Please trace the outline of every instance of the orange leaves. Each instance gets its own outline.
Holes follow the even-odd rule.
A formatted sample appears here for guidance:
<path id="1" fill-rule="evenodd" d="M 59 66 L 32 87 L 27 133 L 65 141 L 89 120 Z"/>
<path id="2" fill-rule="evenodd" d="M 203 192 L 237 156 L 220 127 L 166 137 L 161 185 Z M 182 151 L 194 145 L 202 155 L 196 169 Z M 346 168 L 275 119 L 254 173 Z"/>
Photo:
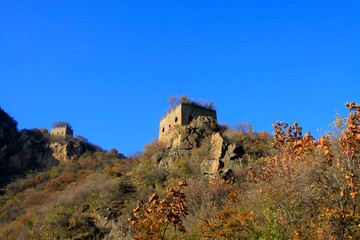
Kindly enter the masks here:
<path id="1" fill-rule="evenodd" d="M 344 195 L 344 188 L 340 187 L 341 193 L 340 191 L 340 196 L 343 197 Z"/>
<path id="2" fill-rule="evenodd" d="M 273 125 L 275 131 L 274 134 L 274 148 L 278 151 L 278 155 L 282 154 L 282 157 L 291 161 L 296 160 L 306 160 L 306 158 L 302 158 L 303 155 L 307 153 L 312 152 L 317 144 L 313 136 L 312 137 L 309 132 L 302 136 L 302 129 L 295 121 L 294 125 L 290 126 L 286 123 L 278 122 Z"/>
<path id="3" fill-rule="evenodd" d="M 347 120 L 345 124 L 347 127 L 347 129 L 343 131 L 343 137 L 340 139 L 341 143 L 341 147 L 343 148 L 344 154 L 349 156 L 351 161 L 356 161 L 356 164 L 359 164 L 357 159 L 359 158 L 360 150 L 360 107 L 357 103 L 351 102 L 346 104 L 350 111 Z"/>
<path id="4" fill-rule="evenodd" d="M 302 135 L 302 130 L 296 122 L 292 127 L 288 123 L 277 122 L 274 126 L 274 147 L 276 151 L 274 157 L 265 161 L 265 166 L 258 166 L 256 170 L 250 167 L 247 174 L 254 180 L 258 189 L 257 193 L 264 199 L 270 198 L 282 212 L 276 217 L 287 224 L 297 223 L 291 236 L 295 238 L 306 238 L 313 239 L 317 236 L 332 236 L 343 239 L 353 237 L 359 240 L 360 232 L 358 228 L 360 221 L 359 205 L 360 200 L 360 105 L 352 102 L 346 104 L 350 111 L 344 127 L 343 118 L 338 117 L 337 121 L 334 126 L 342 131 L 337 130 L 331 135 L 322 137 L 317 141 L 308 133 Z M 319 235 L 309 233 L 307 228 L 302 226 L 302 221 L 296 223 L 297 219 L 301 219 L 302 214 L 297 215 L 296 211 L 302 212 L 306 207 L 313 208 L 317 211 L 304 211 L 304 219 L 312 221 L 314 227 L 324 231 Z"/>
<path id="5" fill-rule="evenodd" d="M 356 198 L 354 197 L 360 193 L 357 192 L 353 192 L 351 193 L 350 194 L 351 198 Z"/>
<path id="6" fill-rule="evenodd" d="M 303 154 L 307 153 L 312 152 L 317 143 L 314 139 L 314 137 L 310 135 L 309 131 L 308 133 L 305 134 L 304 137 L 300 137 L 300 139 L 296 141 L 292 144 L 291 149 L 292 152 L 295 156 L 295 160 L 299 160 Z"/>
<path id="7" fill-rule="evenodd" d="M 323 150 L 323 154 L 326 158 L 325 163 L 332 164 L 333 155 L 331 152 L 329 140 L 328 136 L 322 136 L 320 140 L 316 141 L 313 136 L 311 136 L 309 132 L 302 136 L 302 129 L 296 121 L 293 126 L 290 126 L 286 123 L 278 122 L 273 125 L 275 132 L 274 143 L 274 147 L 277 151 L 277 155 L 274 159 L 276 164 L 283 166 L 283 169 L 287 170 L 288 174 L 295 170 L 290 167 L 290 162 L 295 161 L 308 161 L 309 157 L 308 154 L 314 153 L 315 147 Z"/>
<path id="8" fill-rule="evenodd" d="M 330 145 L 328 136 L 322 136 L 318 143 L 318 148 L 323 149 L 324 151 L 324 156 L 328 159 L 324 162 L 327 163 L 332 164 L 333 155 L 330 151 Z"/>
<path id="9" fill-rule="evenodd" d="M 259 174 L 256 174 L 254 170 L 250 168 L 248 172 L 252 179 L 256 181 L 263 180 L 271 180 L 274 174 L 281 176 L 292 176 L 296 170 L 296 162 L 306 162 L 310 159 L 308 155 L 314 153 L 315 148 L 318 144 L 318 143 L 310 133 L 306 133 L 303 137 L 302 134 L 302 129 L 296 121 L 291 127 L 288 123 L 279 122 L 279 121 L 275 124 L 273 124 L 274 130 L 274 142 L 273 146 L 277 152 L 275 156 L 267 161 L 266 167 L 261 169 Z M 329 148 L 328 148 L 326 153 L 329 159 L 325 162 L 330 162 L 332 157 Z M 322 140 L 323 146 L 327 146 L 327 139 L 323 138 Z"/>
<path id="10" fill-rule="evenodd" d="M 159 197 L 155 194 L 153 194 L 149 199 L 149 201 L 150 203 L 159 199 Z"/>
<path id="11" fill-rule="evenodd" d="M 250 165 L 248 172 L 248 176 L 249 174 L 250 178 L 256 182 L 259 180 L 257 175 L 255 171 L 253 170 L 251 166 Z"/>
<path id="12" fill-rule="evenodd" d="M 280 150 L 285 146 L 296 141 L 301 139 L 302 132 L 302 128 L 298 126 L 298 123 L 296 122 L 291 126 L 287 125 L 289 124 L 277 121 L 277 123 L 272 125 L 274 129 L 274 148 L 278 150 Z"/>
<path id="13" fill-rule="evenodd" d="M 185 232 L 185 228 L 183 227 L 181 217 L 188 215 L 187 211 L 187 207 L 185 205 L 186 200 L 184 192 L 182 190 L 187 186 L 186 182 L 182 181 L 176 188 L 168 187 L 167 192 L 166 198 L 161 200 L 155 193 L 148 199 L 149 203 L 146 205 L 136 207 L 133 211 L 134 211 L 133 216 L 128 219 L 138 235 L 133 238 L 136 239 L 162 239 L 165 235 L 167 227 L 170 223 L 173 226 L 174 230 L 177 230 L 181 232 Z"/>
<path id="14" fill-rule="evenodd" d="M 218 179 L 214 179 L 213 183 L 219 186 L 223 189 L 228 189 L 229 193 L 223 196 L 224 200 L 221 210 L 207 218 L 207 220 L 203 222 L 201 228 L 203 232 L 201 239 L 246 239 L 251 236 L 252 233 L 250 229 L 254 220 L 253 216 L 253 212 L 241 208 L 241 200 L 240 193 L 234 185 L 228 181 Z"/>
<path id="15" fill-rule="evenodd" d="M 203 226 L 204 237 L 201 239 L 235 239 L 237 235 L 250 236 L 251 234 L 247 226 L 253 220 L 252 213 L 247 213 L 240 210 L 236 210 L 228 206 L 224 208 L 224 209 L 214 216 L 214 218 L 210 219 L 208 223 Z"/>
<path id="16" fill-rule="evenodd" d="M 347 128 L 343 130 L 343 136 L 340 140 L 340 145 L 343 151 L 343 153 L 346 157 L 338 159 L 338 166 L 344 174 L 345 179 L 347 186 L 348 191 L 352 199 L 356 198 L 360 189 L 360 105 L 356 103 L 352 102 L 348 103 L 347 101 L 346 105 L 350 111 L 347 120 L 345 124 Z"/>
<path id="17" fill-rule="evenodd" d="M 359 109 L 360 107 L 360 105 L 356 103 L 352 102 L 348 103 L 348 101 L 345 105 L 349 108 L 349 110 Z"/>
<path id="18" fill-rule="evenodd" d="M 229 194 L 228 195 L 229 201 L 235 203 L 240 202 L 239 192 L 235 189 L 231 189 Z"/>

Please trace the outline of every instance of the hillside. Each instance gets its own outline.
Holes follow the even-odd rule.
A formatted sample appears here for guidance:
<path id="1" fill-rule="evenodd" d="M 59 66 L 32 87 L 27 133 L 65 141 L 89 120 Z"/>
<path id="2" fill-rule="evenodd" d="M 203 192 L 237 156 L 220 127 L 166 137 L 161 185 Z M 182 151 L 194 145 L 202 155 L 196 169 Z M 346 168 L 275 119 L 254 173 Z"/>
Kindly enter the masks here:
<path id="1" fill-rule="evenodd" d="M 96 152 L 97 148 L 94 145 L 87 143 L 79 139 L 70 139 L 66 140 L 62 139 L 53 139 L 48 132 L 47 129 L 35 129 L 29 130 L 25 129 L 19 132 L 17 128 L 17 122 L 4 111 L 0 108 L 0 183 L 0 187 L 10 180 L 15 175 L 21 175 L 30 170 L 38 170 L 55 166 L 62 162 L 70 160 L 76 160 L 84 153 L 88 151 Z"/>
<path id="2" fill-rule="evenodd" d="M 0 238 L 7 239 L 324 239 L 329 237 L 333 239 L 358 238 L 360 221 L 358 208 L 360 181 L 359 157 L 360 151 L 360 106 L 351 102 L 348 106 L 351 113 L 346 123 L 342 117 L 335 117 L 334 130 L 317 141 L 309 133 L 303 134 L 300 126 L 296 123 L 292 125 L 280 122 L 274 124 L 274 137 L 265 132 L 255 132 L 247 122 L 233 127 L 218 124 L 212 117 L 198 117 L 186 125 L 175 127 L 176 135 L 181 137 L 164 143 L 154 140 L 145 146 L 144 151 L 125 158 L 116 149 L 106 152 L 79 139 L 63 140 L 53 140 L 45 129 L 22 130 L 18 132 L 16 122 L 1 109 L 0 134 L 0 154 L 3 187 L 0 198 Z"/>

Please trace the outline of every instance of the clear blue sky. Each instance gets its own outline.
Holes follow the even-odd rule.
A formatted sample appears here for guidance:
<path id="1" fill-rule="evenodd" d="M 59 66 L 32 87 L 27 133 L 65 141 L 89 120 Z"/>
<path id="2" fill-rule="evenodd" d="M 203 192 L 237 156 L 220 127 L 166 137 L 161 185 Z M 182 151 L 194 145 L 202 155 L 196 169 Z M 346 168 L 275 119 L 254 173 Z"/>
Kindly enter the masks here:
<path id="1" fill-rule="evenodd" d="M 115 148 L 127 155 L 143 149 L 143 145 L 158 137 L 159 120 L 167 112 L 169 95 L 187 95 L 191 98 L 215 101 L 219 122 L 235 125 L 240 122 L 250 122 L 255 130 L 272 132 L 271 124 L 279 120 L 291 123 L 298 121 L 305 131 L 310 131 L 318 137 L 317 129 L 325 130 L 337 111 L 345 117 L 348 112 L 344 105 L 346 101 L 360 101 L 360 1 L 258 1 L 254 0 L 244 1 L 85 1 L 31 1 L 1 0 L 0 8 L 0 106 L 19 122 L 19 129 L 45 127 L 49 129 L 52 122 L 63 120 L 72 123 L 75 135 L 81 135 L 108 150 Z"/>

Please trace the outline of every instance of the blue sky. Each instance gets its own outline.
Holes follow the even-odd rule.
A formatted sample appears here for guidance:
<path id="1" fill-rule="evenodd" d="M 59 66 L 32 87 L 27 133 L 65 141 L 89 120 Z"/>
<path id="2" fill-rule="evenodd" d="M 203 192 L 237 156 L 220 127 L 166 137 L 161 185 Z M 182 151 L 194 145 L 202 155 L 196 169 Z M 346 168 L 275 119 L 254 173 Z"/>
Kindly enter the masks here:
<path id="1" fill-rule="evenodd" d="M 167 112 L 169 95 L 187 95 L 195 100 L 204 99 L 215 101 L 219 122 L 234 125 L 240 122 L 250 122 L 255 130 L 272 132 L 271 124 L 279 120 L 291 123 L 298 121 L 305 131 L 309 131 L 318 136 L 317 128 L 325 130 L 337 112 L 346 117 L 348 111 L 344 105 L 346 101 L 360 102 L 360 1 L 354 1 L 178 1 L 29 1 L 3 0 L 0 5 L 0 106 L 19 122 L 19 129 L 45 127 L 49 129 L 52 122 L 64 120 L 72 124 L 75 135 L 81 135 L 108 150 L 114 147 L 128 156 L 158 136 L 159 120 Z"/>

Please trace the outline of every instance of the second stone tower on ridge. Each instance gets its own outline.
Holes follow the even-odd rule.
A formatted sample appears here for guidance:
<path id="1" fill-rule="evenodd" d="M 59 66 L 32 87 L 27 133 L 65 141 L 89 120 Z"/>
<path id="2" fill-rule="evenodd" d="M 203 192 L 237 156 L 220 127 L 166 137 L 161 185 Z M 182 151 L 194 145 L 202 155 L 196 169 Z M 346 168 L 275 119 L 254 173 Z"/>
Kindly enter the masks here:
<path id="1" fill-rule="evenodd" d="M 211 117 L 216 120 L 217 119 L 216 115 L 216 111 L 199 105 L 195 103 L 180 103 L 168 112 L 165 116 L 161 118 L 160 122 L 159 137 L 159 142 L 166 142 L 170 140 L 175 137 L 173 131 L 177 126 L 181 126 L 188 125 L 192 120 L 197 118 L 200 116 L 207 116 Z"/>

